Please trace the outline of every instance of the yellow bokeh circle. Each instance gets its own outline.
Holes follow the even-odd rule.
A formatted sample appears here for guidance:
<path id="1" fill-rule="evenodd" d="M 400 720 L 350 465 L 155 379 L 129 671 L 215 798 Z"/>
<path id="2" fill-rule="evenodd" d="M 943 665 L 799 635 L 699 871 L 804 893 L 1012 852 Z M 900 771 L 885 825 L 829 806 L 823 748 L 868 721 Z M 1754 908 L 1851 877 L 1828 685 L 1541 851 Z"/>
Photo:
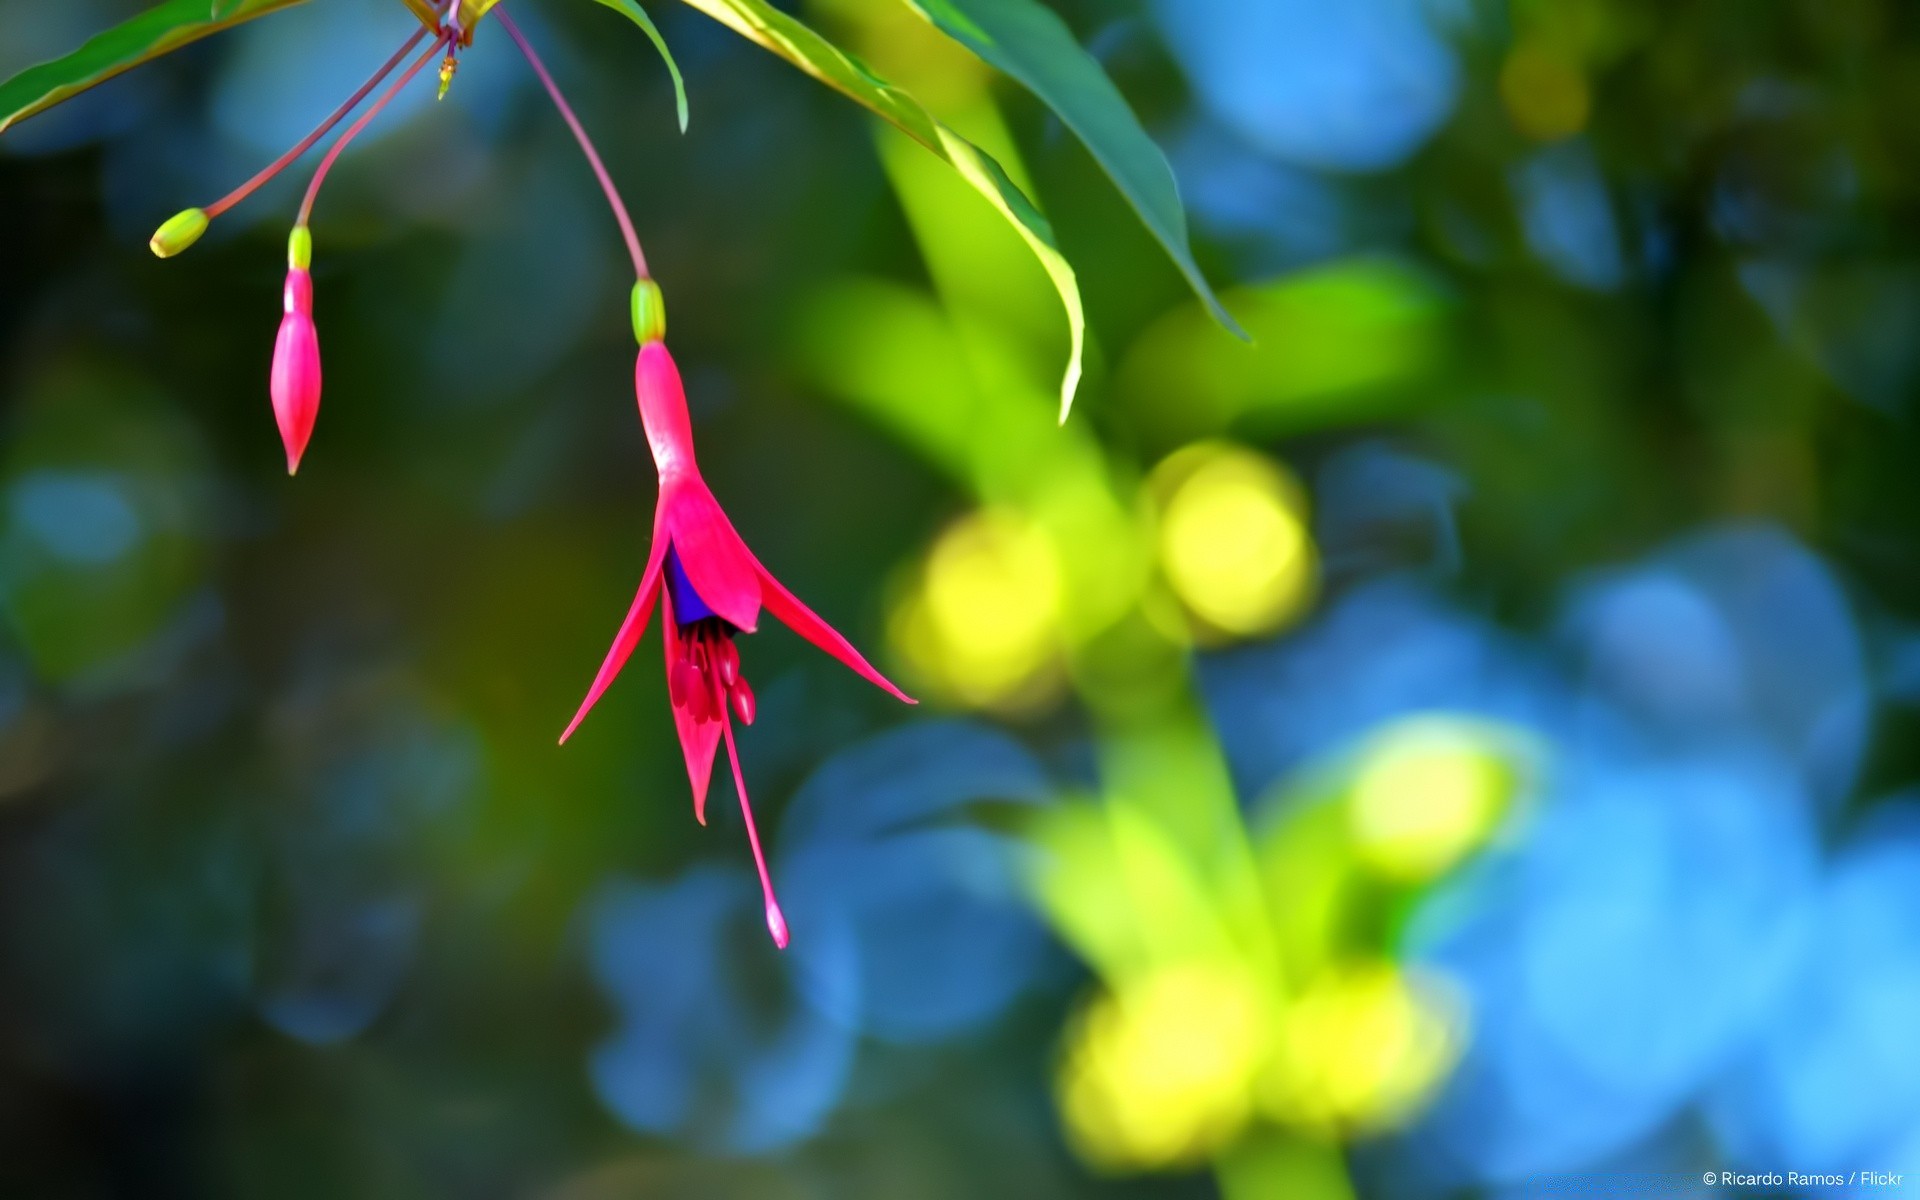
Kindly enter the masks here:
<path id="1" fill-rule="evenodd" d="M 1094 1001 L 1075 1025 L 1060 1072 L 1060 1100 L 1070 1139 L 1087 1160 L 1115 1169 L 1145 1169 L 1200 1163 L 1239 1135 L 1252 1114 L 1254 1082 L 1271 1038 L 1272 1004 L 1246 973 L 1227 964 L 1181 964 L 1167 966 Z"/>
<path id="2" fill-rule="evenodd" d="M 1045 531 L 1011 511 L 988 509 L 960 518 L 939 537 L 927 558 L 917 586 L 895 618 L 895 637 L 918 670 L 934 684 L 965 703 L 988 707 L 1016 703 L 1054 662 L 1058 651 L 1058 630 L 1064 587 L 1058 554 Z"/>
<path id="3" fill-rule="evenodd" d="M 1464 1038 L 1464 1016 L 1458 998 L 1435 978 L 1410 975 L 1392 963 L 1381 961 L 1328 969 L 1315 977 L 1289 1007 L 1274 1064 L 1262 1081 L 1261 1100 L 1267 1112 L 1295 1126 L 1343 1133 L 1384 1128 L 1403 1122 L 1430 1095 L 1457 1060 Z"/>
<path id="4" fill-rule="evenodd" d="M 1317 556 L 1308 527 L 1304 490 L 1285 468 L 1250 449 L 1219 443 L 1203 443 L 1174 454 L 1155 471 L 1155 491 L 1162 496 L 1158 548 L 1164 574 L 1186 608 L 1212 630 L 1235 636 L 1252 636 L 1275 631 L 1299 615 L 1311 600 L 1317 583 Z"/>
<path id="5" fill-rule="evenodd" d="M 1409 883 L 1431 879 L 1454 866 L 1487 838 L 1509 806 L 1518 779 L 1505 747 L 1492 730 L 1480 723 L 1438 715 L 1425 715 L 1405 719 L 1375 735 L 1363 753 L 1349 798 L 1349 825 L 1359 858 L 1380 875 Z"/>

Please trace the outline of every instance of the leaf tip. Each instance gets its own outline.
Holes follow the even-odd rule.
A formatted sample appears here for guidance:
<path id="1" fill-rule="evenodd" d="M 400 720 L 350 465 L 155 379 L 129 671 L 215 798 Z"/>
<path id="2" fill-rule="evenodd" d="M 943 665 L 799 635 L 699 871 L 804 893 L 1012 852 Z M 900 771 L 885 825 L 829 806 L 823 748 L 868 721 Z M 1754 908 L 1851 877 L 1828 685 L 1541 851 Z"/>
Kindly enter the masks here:
<path id="1" fill-rule="evenodd" d="M 1241 342 L 1250 347 L 1257 345 L 1256 340 L 1233 316 L 1217 298 L 1210 298 L 1210 307 L 1217 323 Z"/>

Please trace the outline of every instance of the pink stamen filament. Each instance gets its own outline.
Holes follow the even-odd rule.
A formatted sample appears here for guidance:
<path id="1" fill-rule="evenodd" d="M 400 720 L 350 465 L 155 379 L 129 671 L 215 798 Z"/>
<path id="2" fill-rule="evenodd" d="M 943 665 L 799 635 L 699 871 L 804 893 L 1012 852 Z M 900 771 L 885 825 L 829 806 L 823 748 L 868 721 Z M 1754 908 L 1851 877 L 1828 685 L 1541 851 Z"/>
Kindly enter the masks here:
<path id="1" fill-rule="evenodd" d="M 414 32 L 387 61 L 324 121 L 297 144 L 242 185 L 204 210 L 209 220 L 217 217 L 242 201 L 303 155 L 364 100 L 367 95 L 383 81 L 428 32 L 423 26 Z"/>
<path id="2" fill-rule="evenodd" d="M 502 6 L 490 10 L 524 55 L 572 132 L 593 171 L 618 223 L 638 279 L 644 280 L 651 277 L 630 216 L 600 156 L 575 114 L 541 60 Z"/>
<path id="3" fill-rule="evenodd" d="M 753 855 L 763 889 L 766 919 L 770 933 L 777 946 L 784 951 L 789 941 L 789 931 L 773 889 L 755 824 L 739 760 L 730 716 L 725 712 L 725 699 L 720 699 L 720 718 L 736 787 Z"/>
<path id="4" fill-rule="evenodd" d="M 342 151 L 390 102 L 444 46 L 448 46 L 457 35 L 457 30 L 450 26 L 447 31 L 436 37 L 432 45 L 405 70 L 361 117 L 330 147 L 311 180 L 298 213 L 296 226 L 307 226 L 319 189 L 331 167 Z"/>

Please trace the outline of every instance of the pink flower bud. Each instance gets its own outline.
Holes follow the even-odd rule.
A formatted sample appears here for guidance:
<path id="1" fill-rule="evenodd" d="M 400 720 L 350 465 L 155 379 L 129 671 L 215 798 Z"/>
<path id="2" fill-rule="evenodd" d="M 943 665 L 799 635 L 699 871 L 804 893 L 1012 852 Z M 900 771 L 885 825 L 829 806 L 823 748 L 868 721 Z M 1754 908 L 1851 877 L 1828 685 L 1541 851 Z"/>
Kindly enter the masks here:
<path id="1" fill-rule="evenodd" d="M 278 332 L 272 366 L 270 388 L 277 423 L 286 449 L 289 474 L 295 473 L 310 438 L 319 409 L 322 379 L 317 333 L 312 317 L 312 289 L 309 271 L 295 267 L 288 271 L 283 302 L 285 313 Z"/>

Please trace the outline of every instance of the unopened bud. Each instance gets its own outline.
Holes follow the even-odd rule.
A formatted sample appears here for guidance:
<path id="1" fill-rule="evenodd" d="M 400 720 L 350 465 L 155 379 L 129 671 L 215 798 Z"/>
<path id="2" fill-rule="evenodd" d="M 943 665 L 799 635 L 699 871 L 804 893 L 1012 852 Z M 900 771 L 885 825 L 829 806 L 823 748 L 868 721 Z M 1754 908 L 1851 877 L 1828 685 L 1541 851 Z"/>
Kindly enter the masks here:
<path id="1" fill-rule="evenodd" d="M 663 295 L 658 285 L 651 279 L 642 279 L 635 284 L 632 294 L 632 316 L 635 335 L 638 343 L 642 346 L 664 338 L 666 323 Z"/>
<path id="2" fill-rule="evenodd" d="M 182 252 L 196 242 L 208 227 L 209 218 L 203 209 L 196 207 L 184 210 L 168 220 L 159 227 L 150 240 L 150 247 L 154 254 L 161 258 L 167 258 Z"/>
<path id="3" fill-rule="evenodd" d="M 322 385 L 321 361 L 316 329 L 310 313 L 310 297 L 304 310 L 293 303 L 297 280 L 304 284 L 305 272 L 290 272 L 288 310 L 283 317 L 276 341 L 270 376 L 270 390 L 276 421 L 283 440 L 289 475 L 295 474 L 313 431 L 320 404 Z"/>

